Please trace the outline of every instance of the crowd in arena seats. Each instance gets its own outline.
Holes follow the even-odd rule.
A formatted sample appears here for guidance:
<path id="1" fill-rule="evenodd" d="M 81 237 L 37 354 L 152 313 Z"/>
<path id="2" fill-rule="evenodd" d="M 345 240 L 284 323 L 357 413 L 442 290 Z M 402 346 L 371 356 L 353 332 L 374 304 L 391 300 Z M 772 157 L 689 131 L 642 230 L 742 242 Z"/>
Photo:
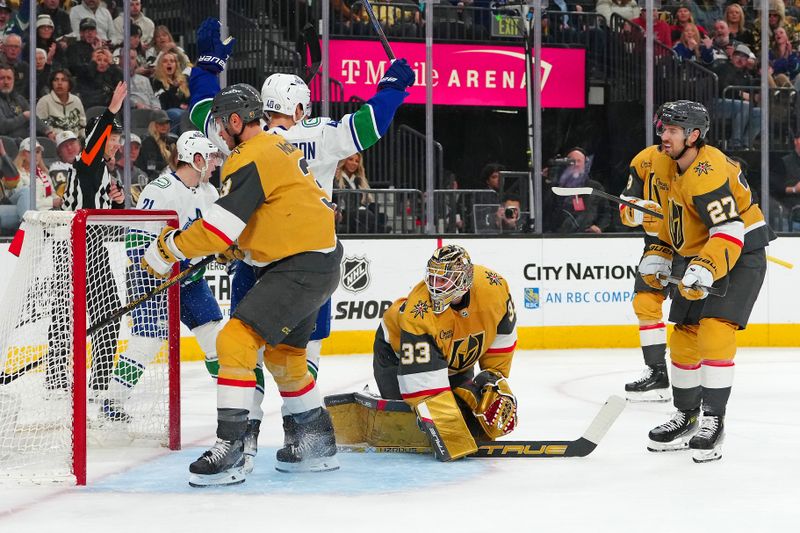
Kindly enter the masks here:
<path id="1" fill-rule="evenodd" d="M 29 204 L 27 167 L 30 150 L 28 123 L 31 111 L 37 116 L 37 209 L 59 208 L 58 189 L 62 186 L 65 169 L 81 151 L 87 121 L 107 107 L 116 84 L 122 80 L 123 31 L 122 2 L 94 0 L 38 0 L 36 21 L 36 101 L 32 107 L 29 102 L 29 56 L 27 3 L 16 0 L 0 0 L 0 143 L 0 160 L 0 218 L 4 235 L 19 224 L 19 218 Z M 190 94 L 185 69 L 191 66 L 187 55 L 175 42 L 169 28 L 148 18 L 145 13 L 147 0 L 130 0 L 131 17 L 130 40 L 131 81 L 129 91 L 132 107 L 131 162 L 132 184 L 140 189 L 149 181 L 176 164 L 175 141 L 185 126 Z M 119 173 L 120 182 L 125 165 L 121 149 L 107 164 Z M 54 196 L 39 197 L 49 190 Z"/>

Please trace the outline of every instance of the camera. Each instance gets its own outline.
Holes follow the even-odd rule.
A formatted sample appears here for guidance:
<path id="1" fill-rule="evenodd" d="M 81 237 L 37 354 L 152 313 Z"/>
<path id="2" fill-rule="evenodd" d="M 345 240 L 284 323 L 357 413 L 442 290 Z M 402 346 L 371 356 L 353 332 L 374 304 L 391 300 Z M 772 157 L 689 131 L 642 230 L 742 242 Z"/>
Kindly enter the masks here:
<path id="1" fill-rule="evenodd" d="M 512 219 L 518 216 L 518 209 L 515 207 L 506 207 L 504 211 L 504 217 L 507 219 Z"/>
<path id="2" fill-rule="evenodd" d="M 547 166 L 553 167 L 556 166 L 571 166 L 575 164 L 575 160 L 571 158 L 567 157 L 557 157 L 551 159 L 547 161 Z"/>

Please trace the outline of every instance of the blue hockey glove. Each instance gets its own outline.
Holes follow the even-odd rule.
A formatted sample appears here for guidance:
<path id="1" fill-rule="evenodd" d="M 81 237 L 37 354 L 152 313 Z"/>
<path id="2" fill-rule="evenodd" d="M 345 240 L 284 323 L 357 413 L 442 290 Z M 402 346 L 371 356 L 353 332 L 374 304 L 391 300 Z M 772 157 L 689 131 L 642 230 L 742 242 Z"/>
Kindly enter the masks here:
<path id="1" fill-rule="evenodd" d="M 405 58 L 395 60 L 378 83 L 377 87 L 378 91 L 388 88 L 392 88 L 404 91 L 415 83 L 415 73 L 409 66 Z"/>
<path id="2" fill-rule="evenodd" d="M 198 60 L 197 66 L 214 73 L 219 73 L 224 69 L 233 49 L 236 39 L 232 37 L 228 37 L 225 41 L 220 41 L 220 31 L 221 25 L 218 19 L 211 18 L 207 18 L 201 24 L 197 31 Z"/>

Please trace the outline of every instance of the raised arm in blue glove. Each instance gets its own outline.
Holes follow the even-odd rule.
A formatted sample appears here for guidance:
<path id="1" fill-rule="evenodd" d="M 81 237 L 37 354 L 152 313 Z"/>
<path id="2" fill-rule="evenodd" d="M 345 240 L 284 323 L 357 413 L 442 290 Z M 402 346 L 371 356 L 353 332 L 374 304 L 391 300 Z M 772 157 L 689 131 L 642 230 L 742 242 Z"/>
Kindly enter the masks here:
<path id="1" fill-rule="evenodd" d="M 394 60 L 389 68 L 379 82 L 377 87 L 378 91 L 388 88 L 392 88 L 404 91 L 415 83 L 415 73 L 409 66 L 405 58 Z"/>
<path id="2" fill-rule="evenodd" d="M 228 37 L 222 42 L 220 38 L 220 31 L 221 25 L 218 19 L 211 18 L 207 18 L 201 24 L 197 31 L 198 59 L 197 66 L 214 73 L 219 73 L 224 69 L 233 49 L 236 39 L 232 37 Z"/>

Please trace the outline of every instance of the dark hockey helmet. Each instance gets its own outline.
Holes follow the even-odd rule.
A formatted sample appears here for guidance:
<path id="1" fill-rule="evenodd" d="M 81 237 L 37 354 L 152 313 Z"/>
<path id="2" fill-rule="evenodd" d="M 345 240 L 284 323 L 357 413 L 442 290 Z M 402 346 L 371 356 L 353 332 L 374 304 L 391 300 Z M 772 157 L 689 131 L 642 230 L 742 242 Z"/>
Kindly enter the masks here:
<path id="1" fill-rule="evenodd" d="M 659 136 L 663 131 L 665 125 L 675 125 L 684 128 L 687 139 L 692 131 L 696 129 L 700 131 L 700 135 L 698 140 L 703 140 L 708 132 L 710 125 L 710 121 L 709 114 L 705 106 L 697 102 L 686 100 L 681 100 L 677 101 L 664 103 L 658 110 L 654 118 L 654 125 Z"/>
<path id="2" fill-rule="evenodd" d="M 231 114 L 236 113 L 242 120 L 246 124 L 260 119 L 263 114 L 263 105 L 261 97 L 257 90 L 253 87 L 247 84 L 240 83 L 229 86 L 223 89 L 214 97 L 211 109 L 211 114 L 213 119 L 221 118 L 223 123 L 227 123 Z"/>
<path id="3" fill-rule="evenodd" d="M 430 295 L 434 313 L 442 313 L 448 308 L 453 300 L 462 296 L 468 292 L 473 282 L 473 265 L 468 253 L 463 247 L 456 245 L 446 245 L 437 249 L 427 263 L 425 281 Z"/>

